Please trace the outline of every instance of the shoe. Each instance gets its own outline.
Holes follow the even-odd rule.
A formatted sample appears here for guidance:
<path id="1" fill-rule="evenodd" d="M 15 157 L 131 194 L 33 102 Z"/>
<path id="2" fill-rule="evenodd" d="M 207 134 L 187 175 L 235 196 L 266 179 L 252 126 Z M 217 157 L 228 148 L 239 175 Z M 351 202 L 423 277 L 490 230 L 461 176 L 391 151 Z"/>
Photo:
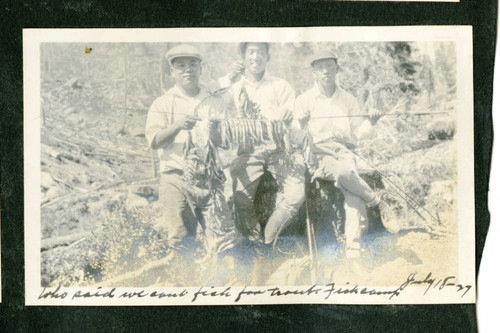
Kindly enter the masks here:
<path id="1" fill-rule="evenodd" d="M 399 232 L 401 229 L 401 220 L 404 214 L 404 207 L 402 202 L 395 197 L 390 192 L 385 189 L 378 189 L 375 193 L 375 198 L 370 202 L 366 204 L 367 209 L 373 209 L 377 210 L 378 207 L 380 219 L 385 229 L 389 232 L 394 234 Z"/>
<path id="2" fill-rule="evenodd" d="M 395 210 L 394 212 L 394 207 L 389 204 L 390 200 L 386 198 L 382 198 L 378 205 L 381 220 L 383 225 L 387 231 L 394 234 L 398 233 L 401 229 L 400 223 L 397 216 Z"/>

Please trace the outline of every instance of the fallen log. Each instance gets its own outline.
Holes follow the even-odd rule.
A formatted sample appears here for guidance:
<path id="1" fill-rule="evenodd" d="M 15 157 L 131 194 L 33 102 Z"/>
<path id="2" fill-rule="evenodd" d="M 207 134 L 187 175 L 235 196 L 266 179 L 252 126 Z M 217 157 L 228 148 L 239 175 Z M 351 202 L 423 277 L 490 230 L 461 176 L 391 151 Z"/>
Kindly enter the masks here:
<path id="1" fill-rule="evenodd" d="M 81 232 L 77 233 L 63 236 L 54 237 L 43 239 L 41 241 L 41 252 L 47 251 L 54 248 L 66 246 L 70 246 L 76 242 L 80 242 L 87 237 L 91 233 L 87 232 Z"/>
<path id="2" fill-rule="evenodd" d="M 166 257 L 149 263 L 137 270 L 117 276 L 107 280 L 102 281 L 98 286 L 103 287 L 117 287 L 121 286 L 134 287 L 146 287 L 161 283 L 165 283 L 168 279 L 168 272 L 169 268 L 172 269 L 172 256 L 166 256 Z"/>

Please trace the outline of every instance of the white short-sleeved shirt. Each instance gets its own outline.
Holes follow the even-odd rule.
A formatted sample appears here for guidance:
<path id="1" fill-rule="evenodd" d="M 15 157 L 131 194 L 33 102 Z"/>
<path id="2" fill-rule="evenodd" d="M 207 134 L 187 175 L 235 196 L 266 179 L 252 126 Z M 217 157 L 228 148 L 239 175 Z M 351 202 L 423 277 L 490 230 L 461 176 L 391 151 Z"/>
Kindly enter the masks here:
<path id="1" fill-rule="evenodd" d="M 242 79 L 231 85 L 230 80 L 226 77 L 221 78 L 219 81 L 221 87 L 230 87 L 230 95 L 233 100 L 232 102 L 234 107 L 238 104 L 238 100 L 241 90 L 245 88 L 251 101 L 260 105 L 262 118 L 269 120 L 281 120 L 286 110 L 293 110 L 295 99 L 295 91 L 286 80 L 269 75 L 266 72 L 261 80 L 256 83 L 251 82 L 244 77 Z"/>
<path id="2" fill-rule="evenodd" d="M 228 87 L 228 94 L 226 94 L 226 103 L 230 104 L 229 108 L 237 111 L 238 99 L 243 88 L 245 88 L 249 98 L 252 102 L 257 103 L 260 107 L 260 113 L 262 117 L 267 120 L 282 120 L 284 115 L 287 110 L 293 110 L 295 102 L 295 92 L 291 85 L 286 80 L 269 75 L 265 72 L 264 76 L 259 82 L 255 83 L 250 81 L 243 76 L 240 80 L 232 84 L 227 75 L 218 80 L 219 87 Z M 276 144 L 272 143 L 260 146 L 260 149 L 271 150 L 276 149 Z"/>
<path id="3" fill-rule="evenodd" d="M 359 139 L 361 134 L 358 130 L 365 130 L 366 125 L 361 117 L 349 117 L 352 116 L 359 116 L 361 112 L 358 102 L 354 96 L 338 87 L 331 97 L 326 96 L 320 92 L 319 88 L 316 84 L 315 86 L 298 97 L 295 104 L 295 118 L 300 119 L 310 115 L 310 119 L 306 127 L 310 132 L 314 143 L 318 143 L 326 141 L 332 138 L 347 139 L 351 140 L 355 139 Z"/>
<path id="4" fill-rule="evenodd" d="M 192 97 L 185 94 L 176 85 L 163 95 L 155 100 L 152 104 L 149 110 L 146 123 L 146 138 L 150 146 L 159 131 L 169 126 L 178 119 L 187 115 L 202 117 L 202 121 L 198 121 L 193 129 L 191 130 L 193 142 L 202 144 L 208 140 L 208 133 L 207 128 L 208 117 L 223 119 L 227 116 L 227 109 L 223 101 L 219 98 L 210 94 L 206 89 L 202 88 L 197 96 Z M 184 167 L 184 146 L 188 137 L 188 131 L 181 130 L 171 143 L 158 150 L 160 161 L 160 172 L 175 170 L 182 170 Z"/>

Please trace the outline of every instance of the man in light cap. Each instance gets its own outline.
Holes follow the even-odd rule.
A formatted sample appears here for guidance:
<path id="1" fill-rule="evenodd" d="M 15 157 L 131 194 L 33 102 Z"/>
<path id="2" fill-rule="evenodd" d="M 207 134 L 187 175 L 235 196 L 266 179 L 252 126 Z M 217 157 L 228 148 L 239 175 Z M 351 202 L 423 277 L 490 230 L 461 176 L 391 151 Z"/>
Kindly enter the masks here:
<path id="1" fill-rule="evenodd" d="M 161 182 L 159 196 L 163 211 L 163 216 L 160 227 L 166 231 L 169 245 L 173 251 L 174 257 L 189 261 L 193 257 L 197 225 L 200 223 L 204 229 L 208 252 L 225 253 L 235 245 L 236 231 L 227 202 L 220 191 L 211 191 L 216 187 L 223 187 L 224 180 L 213 179 L 206 174 L 206 162 L 209 149 L 217 149 L 209 145 L 213 132 L 213 123 L 210 119 L 224 119 L 227 115 L 227 108 L 222 100 L 199 85 L 202 58 L 198 50 L 193 46 L 184 44 L 173 47 L 166 54 L 171 74 L 175 81 L 175 85 L 154 101 L 149 110 L 146 125 L 146 137 L 151 148 L 159 151 Z M 213 201 L 218 201 L 215 206 Z"/>
<path id="2" fill-rule="evenodd" d="M 254 269 L 252 283 L 260 283 L 264 281 L 256 281 L 260 274 L 259 269 L 262 257 L 276 239 L 281 231 L 293 218 L 298 212 L 305 199 L 304 182 L 305 165 L 301 156 L 295 154 L 290 161 L 285 150 L 274 144 L 262 144 L 256 146 L 240 148 L 238 152 L 238 156 L 231 165 L 231 174 L 233 179 L 234 201 L 238 220 L 237 225 L 239 229 L 250 241 L 258 256 Z M 295 92 L 288 82 L 283 79 L 272 76 L 267 73 L 266 66 L 270 58 L 270 44 L 259 42 L 245 42 L 238 45 L 238 50 L 243 60 L 234 64 L 231 69 L 230 73 L 219 81 L 222 86 L 230 87 L 230 92 L 232 108 L 238 109 L 242 105 L 246 105 L 242 99 L 248 99 L 250 105 L 255 106 L 251 118 L 272 121 L 283 121 L 285 126 L 290 126 L 292 120 Z M 271 172 L 279 187 L 275 208 L 262 231 L 259 219 L 254 207 L 254 201 L 261 178 L 265 171 Z"/>
<path id="3" fill-rule="evenodd" d="M 358 117 L 361 113 L 360 107 L 355 97 L 340 88 L 335 81 L 339 68 L 336 55 L 328 50 L 321 50 L 312 55 L 309 61 L 315 82 L 313 87 L 298 97 L 295 104 L 295 115 L 299 122 L 301 127 L 308 130 L 312 139 L 313 167 L 313 179 L 322 179 L 335 182 L 335 186 L 339 188 L 344 195 L 346 251 L 347 259 L 357 259 L 361 257 L 363 233 L 367 226 L 366 206 L 373 206 L 378 204 L 380 200 L 376 194 L 358 174 L 355 159 L 349 149 L 353 148 L 355 141 L 369 136 L 373 126 L 380 117 L 380 112 L 374 109 L 365 117 Z"/>

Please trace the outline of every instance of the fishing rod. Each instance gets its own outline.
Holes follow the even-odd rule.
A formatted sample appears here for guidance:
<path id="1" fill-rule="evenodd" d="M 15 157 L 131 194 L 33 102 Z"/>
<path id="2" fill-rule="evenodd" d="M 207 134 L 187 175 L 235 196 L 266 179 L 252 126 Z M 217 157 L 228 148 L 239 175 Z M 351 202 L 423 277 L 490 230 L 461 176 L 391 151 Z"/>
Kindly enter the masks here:
<path id="1" fill-rule="evenodd" d="M 380 117 L 385 116 L 410 116 L 414 115 L 419 116 L 432 115 L 445 114 L 449 114 L 449 112 L 426 112 L 422 113 L 389 113 L 380 115 Z M 362 114 L 359 114 L 355 115 L 345 115 L 331 116 L 313 117 L 309 118 L 312 119 L 323 119 L 342 118 L 346 118 L 363 117 L 368 118 L 372 116 L 368 115 Z M 208 117 L 203 117 L 197 116 L 195 117 L 201 120 L 202 119 L 214 119 L 216 118 Z M 192 114 L 176 113 L 176 115 L 193 116 Z"/>
<path id="2" fill-rule="evenodd" d="M 386 176 L 379 170 L 375 167 L 368 161 L 359 154 L 353 151 L 349 150 L 352 153 L 358 157 L 362 160 L 369 166 L 378 172 L 384 180 L 385 180 L 395 189 L 396 189 L 395 193 L 403 199 L 417 214 L 423 221 L 428 222 L 421 214 L 414 205 L 418 206 L 420 208 L 426 212 L 430 217 L 438 223 L 441 224 L 441 221 L 437 218 L 427 209 L 423 206 L 415 199 L 407 193 Z M 413 202 L 413 204 L 408 201 L 407 198 L 411 199 Z M 404 195 L 400 194 L 403 193 Z"/>
<path id="3" fill-rule="evenodd" d="M 423 116 L 443 114 L 448 114 L 450 113 L 445 111 L 435 112 L 421 112 L 417 113 L 401 112 L 396 112 L 396 110 L 399 110 L 408 99 L 406 98 L 400 98 L 394 106 L 393 106 L 389 112 L 376 116 L 380 118 L 386 116 Z M 346 118 L 369 118 L 373 116 L 366 114 L 355 114 L 353 115 L 334 115 L 330 116 L 312 117 L 309 119 L 325 119 Z M 426 110 L 430 110 L 427 107 Z"/>
<path id="4" fill-rule="evenodd" d="M 313 251 L 316 246 L 316 241 L 313 232 L 313 228 L 312 224 L 310 220 L 309 207 L 308 199 L 306 194 L 305 200 L 306 216 L 306 221 L 307 235 L 309 251 L 310 261 L 310 267 L 311 283 L 314 284 L 316 283 L 316 266 L 317 252 Z M 314 246 L 313 244 L 314 241 Z"/>
<path id="5" fill-rule="evenodd" d="M 419 116 L 431 115 L 444 114 L 449 114 L 449 112 L 442 111 L 444 112 L 433 112 L 411 113 L 391 113 L 381 114 L 380 117 L 387 116 L 410 116 L 414 115 Z M 313 117 L 309 118 L 312 119 L 325 119 L 337 118 L 341 118 L 368 117 L 372 117 L 371 115 L 367 114 L 357 114 L 355 115 L 341 115 L 331 116 Z"/>

